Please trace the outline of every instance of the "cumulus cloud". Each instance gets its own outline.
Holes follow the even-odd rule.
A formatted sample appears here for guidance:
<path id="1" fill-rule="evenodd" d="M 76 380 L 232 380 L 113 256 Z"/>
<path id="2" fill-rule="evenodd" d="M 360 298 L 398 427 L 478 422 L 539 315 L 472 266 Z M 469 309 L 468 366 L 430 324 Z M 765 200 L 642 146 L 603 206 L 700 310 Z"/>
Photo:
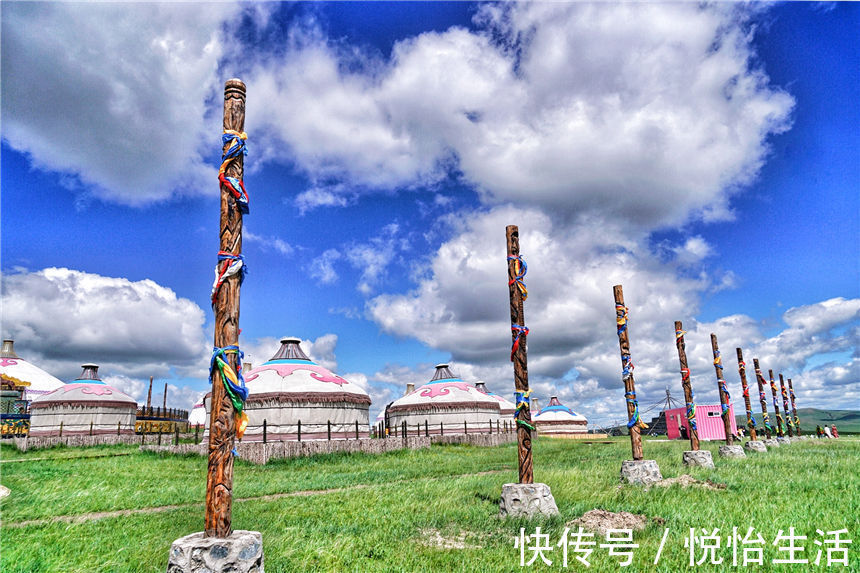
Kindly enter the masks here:
<path id="1" fill-rule="evenodd" d="M 267 58 L 254 68 L 248 84 L 274 105 L 249 113 L 249 120 L 262 135 L 265 158 L 292 160 L 317 183 L 307 196 L 304 206 L 347 204 L 356 193 L 432 183 L 454 170 L 478 190 L 486 202 L 522 202 L 568 213 L 589 210 L 648 226 L 677 224 L 695 217 L 710 219 L 730 217 L 728 198 L 756 175 L 767 153 L 767 136 L 787 129 L 794 99 L 769 85 L 767 76 L 756 67 L 744 10 L 734 6 L 683 4 L 521 3 L 483 6 L 476 18 L 477 32 L 459 28 L 423 34 L 397 42 L 388 61 L 380 61 L 349 46 L 328 40 L 318 27 L 294 26 L 290 44 L 283 58 Z M 337 185 L 348 177 L 350 186 Z"/>
<path id="2" fill-rule="evenodd" d="M 342 258 L 342 254 L 336 249 L 326 249 L 321 255 L 310 262 L 308 271 L 311 277 L 316 279 L 322 284 L 333 284 L 339 279 L 339 275 L 334 267 L 334 263 Z"/>
<path id="3" fill-rule="evenodd" d="M 266 251 L 273 250 L 285 256 L 290 256 L 297 250 L 291 245 L 280 238 L 275 236 L 270 236 L 258 235 L 249 231 L 246 227 L 242 233 L 243 240 L 253 244 L 258 245 L 261 250 Z"/>
<path id="4" fill-rule="evenodd" d="M 237 4 L 214 3 L 201 10 L 199 5 L 158 3 L 79 4 L 39 2 L 3 5 L 2 40 L 2 90 L 3 140 L 13 148 L 27 154 L 36 167 L 75 176 L 95 196 L 133 206 L 167 198 L 173 193 L 190 194 L 216 190 L 214 169 L 206 164 L 200 150 L 214 148 L 221 122 L 216 118 L 206 119 L 207 101 L 215 96 L 219 87 L 216 72 L 224 49 L 224 21 L 238 12 Z"/>
<path id="5" fill-rule="evenodd" d="M 48 370 L 65 379 L 78 375 L 82 362 L 99 362 L 102 374 L 132 377 L 167 376 L 173 370 L 181 374 L 205 376 L 208 349 L 207 338 L 203 331 L 205 312 L 192 301 L 177 296 L 175 292 L 150 280 L 133 281 L 123 278 L 108 277 L 65 268 L 48 268 L 35 272 L 22 271 L 4 274 L 2 287 L 4 335 L 14 338 L 17 346 Z"/>
<path id="6" fill-rule="evenodd" d="M 366 243 L 353 243 L 345 249 L 346 258 L 353 267 L 360 271 L 360 278 L 356 289 L 363 294 L 370 295 L 385 273 L 387 268 L 401 250 L 405 250 L 409 248 L 408 242 L 398 236 L 399 225 L 392 223 L 384 227 L 380 235 L 373 237 Z"/>

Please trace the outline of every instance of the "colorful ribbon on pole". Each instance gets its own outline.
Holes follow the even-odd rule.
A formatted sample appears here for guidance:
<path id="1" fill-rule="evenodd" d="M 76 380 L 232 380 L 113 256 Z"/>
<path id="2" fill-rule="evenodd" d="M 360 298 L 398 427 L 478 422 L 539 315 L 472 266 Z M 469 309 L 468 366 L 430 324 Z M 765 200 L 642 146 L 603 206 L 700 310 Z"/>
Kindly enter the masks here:
<path id="1" fill-rule="evenodd" d="M 529 397 L 532 391 L 530 388 L 528 391 L 515 391 L 515 397 L 516 409 L 515 416 L 517 424 L 534 431 L 535 427 L 524 420 L 519 419 L 520 413 L 530 409 L 530 401 Z"/>
<path id="2" fill-rule="evenodd" d="M 635 426 L 645 430 L 649 427 L 641 420 L 637 403 L 635 392 L 625 392 L 625 397 L 627 402 L 633 404 L 634 410 L 627 424 L 627 428 L 631 429 Z"/>
<path id="3" fill-rule="evenodd" d="M 730 395 L 727 388 L 726 381 L 722 378 L 718 379 L 718 383 L 720 390 L 724 393 L 725 397 L 725 402 L 721 402 L 721 411 L 722 415 L 726 415 L 729 410 L 729 405 Z"/>
<path id="4" fill-rule="evenodd" d="M 616 317 L 617 327 L 617 333 L 619 336 L 627 329 L 628 315 L 629 309 L 625 305 L 621 304 L 616 304 L 617 318 Z"/>
<path id="5" fill-rule="evenodd" d="M 686 416 L 692 431 L 697 431 L 697 426 L 695 416 L 695 410 L 694 395 L 691 387 L 690 390 L 690 402 L 686 402 Z M 682 380 L 682 384 L 690 381 L 690 372 L 689 368 L 681 368 Z M 682 331 L 677 331 L 678 332 L 684 332 Z"/>
<path id="6" fill-rule="evenodd" d="M 520 340 L 521 336 L 527 336 L 529 332 L 529 328 L 516 324 L 511 325 L 511 329 L 515 334 L 512 346 L 510 359 L 512 363 L 514 361 L 514 357 L 518 349 L 520 344 Z"/>
<path id="7" fill-rule="evenodd" d="M 224 187 L 228 189 L 235 199 L 238 207 L 241 213 L 246 214 L 249 212 L 249 202 L 248 195 L 242 180 L 232 177 L 226 175 L 226 171 L 230 164 L 239 157 L 247 154 L 247 149 L 246 145 L 247 135 L 246 133 L 233 130 L 225 130 L 222 136 L 222 146 L 229 145 L 228 149 L 222 154 L 222 163 L 219 169 L 219 180 Z"/>
<path id="8" fill-rule="evenodd" d="M 216 367 L 219 372 L 226 392 L 234 408 L 237 426 L 236 434 L 237 438 L 241 439 L 248 424 L 247 414 L 244 410 L 244 404 L 248 396 L 248 391 L 242 373 L 242 362 L 244 355 L 236 344 L 220 348 L 214 346 L 212 356 L 210 360 L 210 384 L 213 383 L 213 378 Z M 226 358 L 225 354 L 237 354 L 235 371 L 231 366 Z"/>
<path id="9" fill-rule="evenodd" d="M 240 285 L 243 283 L 245 276 L 248 271 L 243 255 L 234 255 L 228 252 L 222 251 L 218 251 L 218 262 L 215 269 L 215 280 L 212 287 L 211 296 L 211 303 L 214 308 L 218 292 L 221 286 L 228 277 L 238 274 L 239 276 Z M 227 261 L 222 268 L 221 261 Z"/>
<path id="10" fill-rule="evenodd" d="M 756 421 L 751 410 L 750 409 L 746 409 L 747 420 L 748 426 L 755 428 L 756 426 Z M 743 388 L 743 395 L 745 399 L 745 404 L 749 402 L 749 386 Z"/>
<path id="11" fill-rule="evenodd" d="M 528 291 L 524 282 L 524 278 L 527 272 L 527 266 L 521 255 L 509 255 L 506 260 L 514 262 L 514 267 L 515 277 L 509 281 L 509 286 L 516 284 L 517 287 L 521 294 L 523 302 L 528 298 Z"/>

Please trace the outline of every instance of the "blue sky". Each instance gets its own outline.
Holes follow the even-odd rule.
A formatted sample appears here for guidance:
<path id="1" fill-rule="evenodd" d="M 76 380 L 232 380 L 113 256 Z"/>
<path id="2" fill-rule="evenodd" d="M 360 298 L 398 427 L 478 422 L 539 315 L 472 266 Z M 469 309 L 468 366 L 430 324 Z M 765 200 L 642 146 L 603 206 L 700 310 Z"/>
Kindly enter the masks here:
<path id="1" fill-rule="evenodd" d="M 223 81 L 238 76 L 248 84 L 246 183 L 252 202 L 243 245 L 250 272 L 242 290 L 242 347 L 255 364 L 274 354 L 280 335 L 300 336 L 315 359 L 368 389 L 377 409 L 401 394 L 406 383 L 430 380 L 433 364 L 448 360 L 467 381 L 484 380 L 496 393 L 512 392 L 503 226 L 519 224 L 531 296 L 526 304 L 531 380 L 538 396 L 556 395 L 596 423 L 625 416 L 611 286 L 623 283 L 631 311 L 630 338 L 642 404 L 681 392 L 672 323 L 683 319 L 698 401 L 717 400 L 708 336 L 717 333 L 724 356 L 742 346 L 746 357 L 793 378 L 800 406 L 860 408 L 860 296 L 859 91 L 858 6 L 850 3 L 718 4 L 515 4 L 342 2 L 338 3 L 96 4 L 2 4 L 2 218 L 3 336 L 16 338 L 17 352 L 65 380 L 75 377 L 82 362 L 97 361 L 108 380 L 143 400 L 149 375 L 171 385 L 169 403 L 186 408 L 204 390 L 213 319 L 208 300 L 217 248 L 219 146 Z M 726 376 L 734 398 L 741 395 L 733 357 Z"/>

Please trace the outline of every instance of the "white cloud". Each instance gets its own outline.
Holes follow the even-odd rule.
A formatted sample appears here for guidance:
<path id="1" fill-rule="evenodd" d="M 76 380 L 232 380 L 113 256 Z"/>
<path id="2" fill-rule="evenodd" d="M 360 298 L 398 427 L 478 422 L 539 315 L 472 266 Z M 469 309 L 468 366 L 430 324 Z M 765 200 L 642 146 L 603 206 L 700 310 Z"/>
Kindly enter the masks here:
<path id="1" fill-rule="evenodd" d="M 238 5 L 223 2 L 208 5 L 155 3 L 83 4 L 41 2 L 4 4 L 2 28 L 2 91 L 3 139 L 14 149 L 27 153 L 35 167 L 73 175 L 86 185 L 88 192 L 105 199 L 134 206 L 167 198 L 174 194 L 217 193 L 216 170 L 204 164 L 203 152 L 217 157 L 221 118 L 206 118 L 207 100 L 216 96 L 219 86 L 216 75 L 224 45 L 224 21 L 237 13 Z"/>
<path id="2" fill-rule="evenodd" d="M 289 256 L 295 252 L 295 248 L 280 238 L 275 236 L 270 236 L 258 235 L 249 231 L 247 228 L 244 228 L 242 234 L 243 240 L 258 245 L 260 249 L 265 251 L 272 250 L 276 251 L 282 255 Z"/>
<path id="3" fill-rule="evenodd" d="M 334 263 L 343 257 L 337 249 L 327 249 L 323 254 L 312 260 L 308 271 L 311 277 L 316 279 L 322 284 L 332 284 L 338 281 L 339 276 L 334 267 Z"/>
<path id="4" fill-rule="evenodd" d="M 393 261 L 400 250 L 408 248 L 408 243 L 398 237 L 399 225 L 392 223 L 384 227 L 381 234 L 372 238 L 366 243 L 354 243 L 345 248 L 345 255 L 350 264 L 361 273 L 357 288 L 362 294 L 367 295 L 371 294 L 384 275 L 389 264 Z"/>
<path id="5" fill-rule="evenodd" d="M 767 76 L 756 68 L 744 11 L 735 6 L 684 4 L 524 3 L 484 6 L 480 12 L 478 33 L 459 28 L 426 33 L 396 43 L 389 61 L 377 61 L 351 47 L 328 41 L 317 28 L 295 26 L 285 57 L 264 59 L 253 71 L 248 84 L 273 106 L 249 112 L 249 121 L 262 136 L 265 158 L 292 160 L 321 186 L 308 194 L 304 206 L 346 204 L 361 192 L 433 183 L 455 169 L 490 203 L 516 201 L 567 213 L 593 211 L 647 226 L 676 224 L 695 218 L 729 218 L 728 197 L 756 175 L 767 152 L 767 136 L 786 130 L 794 99 L 769 85 Z M 336 185 L 347 178 L 351 185 Z"/>
<path id="6" fill-rule="evenodd" d="M 124 375 L 128 377 L 167 376 L 172 368 L 181 373 L 200 376 L 206 367 L 209 347 L 203 329 L 205 312 L 192 301 L 177 296 L 173 291 L 150 280 L 133 281 L 62 268 L 47 268 L 40 271 L 7 273 L 3 277 L 3 326 L 5 335 L 15 339 L 17 347 L 22 348 L 46 369 L 65 379 L 77 375 L 83 362 L 99 362 L 102 375 Z"/>

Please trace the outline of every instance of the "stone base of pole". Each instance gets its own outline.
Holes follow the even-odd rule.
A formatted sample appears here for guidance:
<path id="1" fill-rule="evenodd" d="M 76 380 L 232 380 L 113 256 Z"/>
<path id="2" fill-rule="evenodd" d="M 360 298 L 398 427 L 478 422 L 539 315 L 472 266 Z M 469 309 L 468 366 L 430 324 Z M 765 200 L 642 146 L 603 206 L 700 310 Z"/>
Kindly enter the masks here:
<path id="1" fill-rule="evenodd" d="M 742 446 L 734 445 L 720 445 L 718 453 L 720 457 L 731 458 L 745 458 L 746 456 Z"/>
<path id="2" fill-rule="evenodd" d="M 499 517 L 523 517 L 548 516 L 558 515 L 559 511 L 548 485 L 541 483 L 526 484 L 514 483 L 503 484 L 499 507 Z"/>
<path id="3" fill-rule="evenodd" d="M 762 452 L 766 452 L 767 448 L 764 442 L 756 440 L 749 440 L 744 445 L 745 450 L 752 451 Z"/>
<path id="4" fill-rule="evenodd" d="M 791 443 L 791 438 L 787 437 L 776 437 L 777 441 L 782 445 L 790 445 Z"/>
<path id="5" fill-rule="evenodd" d="M 622 464 L 620 473 L 621 481 L 626 481 L 631 484 L 649 485 L 649 484 L 661 481 L 663 478 L 656 460 L 624 460 Z"/>
<path id="6" fill-rule="evenodd" d="M 767 448 L 772 448 L 779 447 L 780 443 L 774 438 L 770 438 L 772 439 L 768 439 L 764 440 L 764 443 Z"/>
<path id="7" fill-rule="evenodd" d="M 697 450 L 693 451 L 687 451 L 683 452 L 682 461 L 685 466 L 711 468 L 711 469 L 715 468 L 711 452 L 707 450 Z"/>
<path id="8" fill-rule="evenodd" d="M 203 531 L 174 540 L 170 550 L 167 573 L 217 573 L 221 572 L 242 573 L 264 573 L 264 563 L 262 537 L 261 532 L 236 530 L 228 538 L 204 537 Z"/>

